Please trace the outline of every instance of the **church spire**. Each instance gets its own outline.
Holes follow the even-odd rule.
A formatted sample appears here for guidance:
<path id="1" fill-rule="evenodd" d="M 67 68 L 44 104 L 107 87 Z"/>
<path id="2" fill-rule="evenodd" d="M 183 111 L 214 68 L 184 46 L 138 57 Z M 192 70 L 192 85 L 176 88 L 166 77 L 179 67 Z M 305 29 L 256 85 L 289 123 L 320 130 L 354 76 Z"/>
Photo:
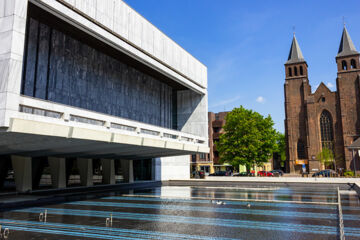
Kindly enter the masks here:
<path id="1" fill-rule="evenodd" d="M 354 45 L 346 28 L 344 24 L 344 28 L 343 31 L 339 48 L 337 56 L 338 57 L 346 56 L 355 54 L 359 54 L 356 50 Z"/>
<path id="2" fill-rule="evenodd" d="M 303 62 L 305 61 L 303 56 L 296 38 L 295 35 L 295 33 L 292 41 L 291 48 L 289 53 L 288 60 L 286 63 L 286 64 L 295 63 Z"/>

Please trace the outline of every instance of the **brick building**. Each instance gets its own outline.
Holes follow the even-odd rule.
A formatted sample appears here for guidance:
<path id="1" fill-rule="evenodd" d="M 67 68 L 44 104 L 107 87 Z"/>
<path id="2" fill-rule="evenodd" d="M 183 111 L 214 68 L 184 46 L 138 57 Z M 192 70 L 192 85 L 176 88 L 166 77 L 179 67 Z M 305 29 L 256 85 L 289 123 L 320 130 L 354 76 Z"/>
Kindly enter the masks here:
<path id="1" fill-rule="evenodd" d="M 284 88 L 285 94 L 285 111 L 286 115 L 285 124 L 285 129 L 287 141 L 287 147 L 288 171 L 292 172 L 296 172 L 300 171 L 303 164 L 306 166 L 307 170 L 311 172 L 325 167 L 315 158 L 325 147 L 333 151 L 338 168 L 343 168 L 350 169 L 354 160 L 351 153 L 347 148 L 355 140 L 360 136 L 360 95 L 359 88 L 360 82 L 359 55 L 347 31 L 346 27 L 344 27 L 339 49 L 335 59 L 337 66 L 336 91 L 331 91 L 323 82 L 319 85 L 315 92 L 312 92 L 308 77 L 308 66 L 303 56 L 295 36 L 293 39 L 289 55 L 288 60 L 285 64 L 285 71 L 286 75 Z"/>
<path id="2" fill-rule="evenodd" d="M 191 164 L 192 168 L 191 171 L 198 170 L 202 170 L 207 174 L 222 170 L 226 170 L 231 166 L 220 164 L 219 161 L 219 153 L 216 148 L 215 144 L 219 141 L 220 135 L 223 131 L 223 127 L 225 123 L 225 118 L 228 112 L 220 112 L 218 113 L 208 112 L 208 132 L 209 140 L 210 154 L 195 154 L 191 156 Z"/>
<path id="3" fill-rule="evenodd" d="M 209 146 L 210 150 L 209 154 L 197 154 L 191 155 L 191 172 L 198 170 L 204 171 L 206 175 L 207 175 L 216 171 L 226 171 L 234 169 L 230 164 L 224 163 L 220 163 L 220 158 L 219 153 L 216 147 L 216 143 L 220 140 L 220 135 L 224 133 L 224 129 L 223 128 L 226 122 L 225 119 L 226 115 L 230 112 L 226 111 L 227 112 L 212 113 L 214 112 L 208 112 L 208 126 Z M 254 167 L 255 172 L 263 170 L 272 170 L 272 159 L 267 163 L 265 163 L 263 167 L 259 167 L 255 166 Z M 239 166 L 240 172 L 246 171 L 246 166 Z"/>

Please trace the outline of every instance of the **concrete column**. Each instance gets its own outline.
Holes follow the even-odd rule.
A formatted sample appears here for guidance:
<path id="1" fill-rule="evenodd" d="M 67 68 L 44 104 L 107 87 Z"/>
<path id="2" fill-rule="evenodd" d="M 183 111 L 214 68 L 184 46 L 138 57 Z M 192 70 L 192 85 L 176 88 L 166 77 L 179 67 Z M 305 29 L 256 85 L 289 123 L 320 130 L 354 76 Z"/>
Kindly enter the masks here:
<path id="1" fill-rule="evenodd" d="M 52 183 L 53 188 L 66 188 L 66 160 L 65 158 L 49 157 L 48 158 L 48 162 L 50 167 Z"/>
<path id="2" fill-rule="evenodd" d="M 14 170 L 14 174 L 16 187 L 16 191 L 19 192 L 25 192 L 30 190 L 31 192 L 32 188 L 32 161 L 31 157 L 15 156 L 11 156 L 12 164 Z"/>
<path id="3" fill-rule="evenodd" d="M 11 165 L 11 161 L 10 156 L 0 156 L 0 189 L 2 188 L 5 180 L 7 176 L 8 171 Z"/>
<path id="4" fill-rule="evenodd" d="M 112 159 L 101 159 L 102 171 L 103 183 L 106 184 L 115 184 L 115 167 L 114 160 Z"/>
<path id="5" fill-rule="evenodd" d="M 121 166 L 123 174 L 124 180 L 125 182 L 132 183 L 134 182 L 133 164 L 133 160 L 121 160 Z"/>
<path id="6" fill-rule="evenodd" d="M 77 165 L 79 170 L 80 176 L 81 185 L 84 186 L 92 186 L 93 184 L 93 163 L 92 159 L 78 158 L 77 161 Z"/>
<path id="7" fill-rule="evenodd" d="M 155 181 L 153 180 L 155 180 L 156 170 L 156 158 L 152 158 L 151 163 L 152 161 L 151 166 L 151 180 Z"/>

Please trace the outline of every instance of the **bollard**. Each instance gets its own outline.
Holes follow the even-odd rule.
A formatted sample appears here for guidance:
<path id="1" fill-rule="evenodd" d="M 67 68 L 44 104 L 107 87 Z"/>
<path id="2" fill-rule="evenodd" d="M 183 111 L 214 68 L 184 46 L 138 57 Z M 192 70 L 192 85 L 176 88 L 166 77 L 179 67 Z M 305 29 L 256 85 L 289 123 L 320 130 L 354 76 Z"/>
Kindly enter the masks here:
<path id="1" fill-rule="evenodd" d="M 39 221 L 42 222 L 44 217 L 44 214 L 41 212 L 39 215 Z"/>
<path id="2" fill-rule="evenodd" d="M 106 227 L 108 227 L 110 222 L 110 218 L 106 218 Z"/>
<path id="3" fill-rule="evenodd" d="M 47 222 L 47 208 L 45 211 L 44 218 L 44 222 Z"/>
<path id="4" fill-rule="evenodd" d="M 113 222 L 112 212 L 110 215 L 110 221 L 111 227 Z"/>
<path id="5" fill-rule="evenodd" d="M 2 237 L 2 225 L 0 225 L 0 240 Z"/>
<path id="6" fill-rule="evenodd" d="M 5 228 L 3 235 L 3 236 L 4 239 L 8 239 L 9 234 L 10 232 L 9 233 L 9 228 Z"/>

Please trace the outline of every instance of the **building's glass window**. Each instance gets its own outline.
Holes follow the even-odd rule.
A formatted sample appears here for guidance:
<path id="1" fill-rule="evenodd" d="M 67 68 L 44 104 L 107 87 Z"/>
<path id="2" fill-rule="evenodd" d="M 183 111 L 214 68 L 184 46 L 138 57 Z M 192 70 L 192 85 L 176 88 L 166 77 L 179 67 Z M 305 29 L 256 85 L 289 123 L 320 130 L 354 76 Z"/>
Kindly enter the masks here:
<path id="1" fill-rule="evenodd" d="M 200 159 L 206 159 L 206 157 L 205 153 L 200 153 Z"/>
<path id="2" fill-rule="evenodd" d="M 219 115 L 217 114 L 215 114 L 215 120 L 219 120 Z"/>
<path id="3" fill-rule="evenodd" d="M 192 154 L 194 155 L 191 155 L 191 158 L 192 162 L 196 162 L 196 154 Z"/>
<path id="4" fill-rule="evenodd" d="M 332 119 L 331 115 L 328 111 L 324 110 L 321 115 L 320 118 L 320 122 L 321 138 L 322 148 L 327 148 L 331 150 L 333 150 L 333 143 L 334 137 L 333 132 Z"/>
<path id="5" fill-rule="evenodd" d="M 297 145 L 297 149 L 298 159 L 306 159 L 306 156 L 305 145 L 303 141 L 299 139 Z"/>
<path id="6" fill-rule="evenodd" d="M 214 127 L 213 129 L 214 133 L 218 133 L 220 130 L 220 128 L 218 127 Z"/>

